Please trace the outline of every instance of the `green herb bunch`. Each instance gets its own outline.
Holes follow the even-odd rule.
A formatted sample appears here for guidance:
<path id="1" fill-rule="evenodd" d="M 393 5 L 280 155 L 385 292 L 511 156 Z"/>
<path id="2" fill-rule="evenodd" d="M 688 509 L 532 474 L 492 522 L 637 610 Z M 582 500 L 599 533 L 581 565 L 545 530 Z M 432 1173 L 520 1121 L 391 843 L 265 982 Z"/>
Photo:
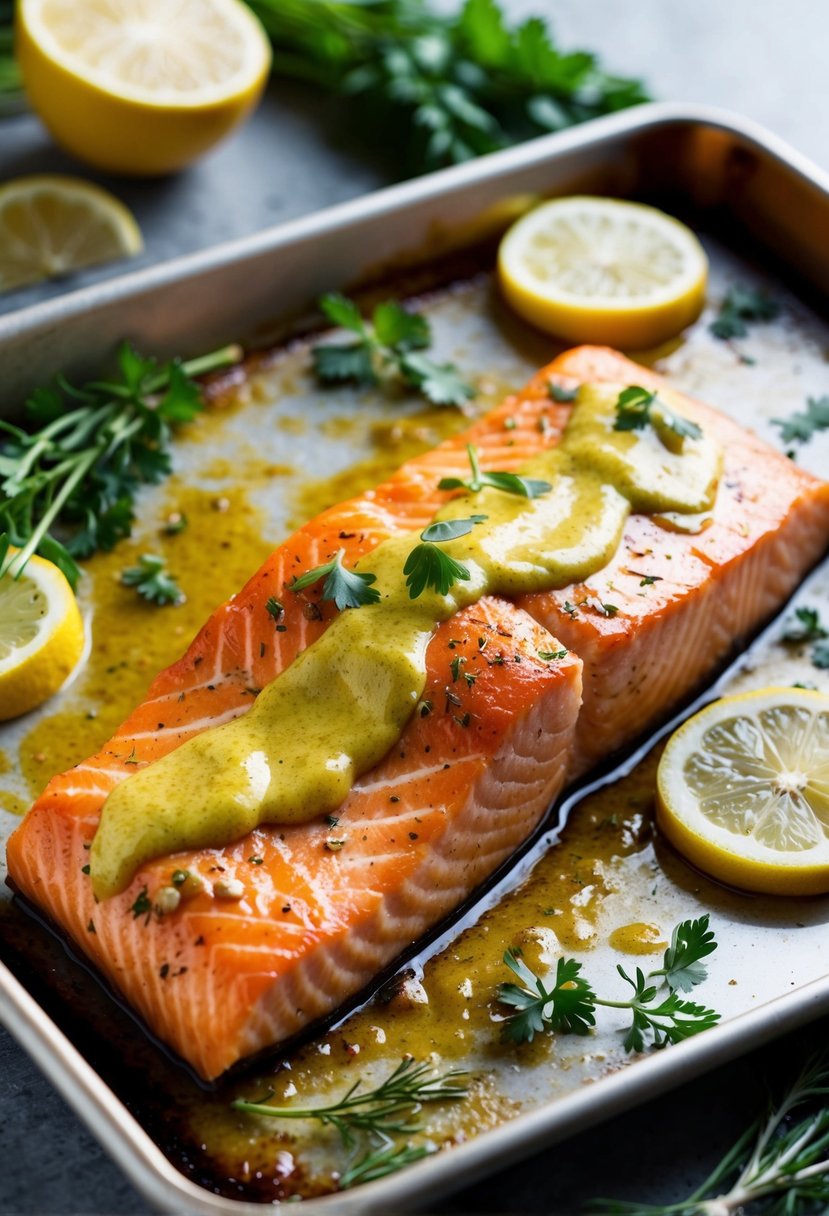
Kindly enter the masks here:
<path id="1" fill-rule="evenodd" d="M 423 0 L 247 0 L 274 43 L 274 72 L 362 100 L 367 125 L 379 146 L 394 149 L 404 172 L 417 173 L 464 161 L 537 134 L 560 130 L 584 120 L 632 106 L 649 99 L 641 82 L 608 74 L 589 51 L 566 53 L 557 47 L 546 20 L 535 16 L 510 29 L 496 0 L 466 0 L 458 14 L 442 15 Z"/>
<path id="2" fill-rule="evenodd" d="M 54 386 L 37 388 L 26 404 L 23 428 L 0 419 L 0 501 L 0 573 L 18 575 L 34 552 L 56 563 L 74 587 L 80 572 L 76 559 L 85 559 L 98 550 L 109 550 L 132 531 L 135 496 L 141 484 L 159 482 L 171 472 L 170 441 L 177 426 L 191 421 L 202 408 L 201 390 L 192 377 L 226 365 L 239 357 L 239 348 L 229 347 L 188 363 L 176 361 L 161 365 L 124 343 L 118 350 L 118 375 L 110 380 L 94 380 L 78 388 L 59 376 Z"/>

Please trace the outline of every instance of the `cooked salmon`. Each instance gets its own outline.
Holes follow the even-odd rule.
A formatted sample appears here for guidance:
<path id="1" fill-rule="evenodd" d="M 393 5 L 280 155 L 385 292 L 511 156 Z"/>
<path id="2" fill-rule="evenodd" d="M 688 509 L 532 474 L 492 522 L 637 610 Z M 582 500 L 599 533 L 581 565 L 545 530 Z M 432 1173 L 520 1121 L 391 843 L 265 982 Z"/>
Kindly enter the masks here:
<path id="1" fill-rule="evenodd" d="M 297 595 L 284 589 L 291 577 L 327 560 L 341 548 L 348 566 L 390 536 L 425 528 L 450 495 L 436 489 L 441 478 L 467 475 L 466 443 L 476 444 L 483 469 L 514 471 L 559 439 L 572 406 L 550 399 L 550 380 L 567 387 L 586 381 L 660 386 L 662 380 L 612 351 L 583 347 L 561 356 L 468 431 L 409 463 L 378 488 L 322 513 L 277 549 L 237 596 L 216 611 L 182 659 L 157 677 L 144 701 L 99 754 L 51 781 L 9 843 L 8 866 L 12 881 L 81 947 L 159 1035 L 207 1079 L 335 1009 L 475 888 L 525 839 L 570 774 L 623 745 L 674 705 L 785 598 L 824 549 L 829 528 L 829 489 L 713 410 L 684 398 L 683 410 L 716 433 L 725 450 L 725 470 L 716 506 L 695 535 L 680 534 L 644 516 L 630 517 L 622 546 L 610 566 L 583 586 L 525 597 L 517 605 L 489 597 L 438 628 L 428 648 L 427 715 L 416 715 L 384 762 L 359 780 L 333 820 L 288 827 L 265 827 L 229 847 L 177 854 L 143 866 L 125 893 L 96 905 L 84 867 L 103 803 L 117 783 L 195 734 L 246 712 L 257 693 L 324 631 L 336 611 L 314 588 Z M 157 912 L 152 898 L 176 868 L 196 875 L 198 889 L 172 913 Z M 451 659 L 460 653 L 477 679 L 471 683 L 452 681 Z M 277 626 L 265 605 L 273 595 L 285 605 Z M 550 663 L 537 655 L 564 648 L 570 653 Z"/>

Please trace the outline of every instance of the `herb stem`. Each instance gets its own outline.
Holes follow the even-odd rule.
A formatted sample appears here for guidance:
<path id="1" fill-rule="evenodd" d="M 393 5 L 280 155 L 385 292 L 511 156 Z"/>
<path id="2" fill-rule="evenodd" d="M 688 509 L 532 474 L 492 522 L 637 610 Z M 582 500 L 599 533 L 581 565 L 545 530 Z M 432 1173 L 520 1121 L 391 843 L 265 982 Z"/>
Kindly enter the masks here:
<path id="1" fill-rule="evenodd" d="M 31 532 L 24 546 L 6 561 L 0 568 L 0 578 L 10 573 L 13 578 L 19 578 L 28 560 L 36 551 L 43 538 L 73 492 L 101 456 L 101 446 L 89 450 L 82 456 Z"/>

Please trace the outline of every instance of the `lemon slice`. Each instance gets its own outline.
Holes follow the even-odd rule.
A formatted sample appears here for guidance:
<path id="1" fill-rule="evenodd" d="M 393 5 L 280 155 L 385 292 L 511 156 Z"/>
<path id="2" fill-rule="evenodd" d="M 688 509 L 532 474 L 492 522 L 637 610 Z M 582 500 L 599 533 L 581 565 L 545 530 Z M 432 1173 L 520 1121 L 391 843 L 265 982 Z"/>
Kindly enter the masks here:
<path id="1" fill-rule="evenodd" d="M 93 265 L 136 255 L 144 247 L 140 231 L 131 213 L 107 191 L 78 179 L 52 175 L 19 178 L 0 186 L 0 291 L 7 291 Z"/>
<path id="2" fill-rule="evenodd" d="M 691 718 L 672 736 L 660 761 L 657 779 L 657 820 L 663 832 L 694 865 L 725 883 L 761 893 L 806 895 L 829 892 L 829 695 L 792 688 L 772 688 L 719 700 Z"/>
<path id="3" fill-rule="evenodd" d="M 230 131 L 253 107 L 262 92 L 270 65 L 270 46 L 261 25 L 242 0 L 21 0 L 18 7 L 17 54 L 29 100 L 58 142 L 75 155 L 106 171 L 139 175 L 165 174 L 188 164 Z"/>
<path id="4" fill-rule="evenodd" d="M 16 717 L 38 706 L 59 690 L 82 656 L 84 645 L 84 629 L 76 599 L 64 575 L 51 563 L 36 556 L 30 558 L 18 580 L 7 574 L 0 578 L 0 721 Z"/>
<path id="5" fill-rule="evenodd" d="M 611 199 L 575 196 L 544 203 L 516 222 L 502 239 L 498 259 L 498 274 L 504 297 L 519 314 L 540 328 L 573 342 L 594 342 L 629 348 L 651 347 L 675 335 L 698 316 L 703 307 L 708 265 L 705 251 L 689 228 L 653 207 Z"/>

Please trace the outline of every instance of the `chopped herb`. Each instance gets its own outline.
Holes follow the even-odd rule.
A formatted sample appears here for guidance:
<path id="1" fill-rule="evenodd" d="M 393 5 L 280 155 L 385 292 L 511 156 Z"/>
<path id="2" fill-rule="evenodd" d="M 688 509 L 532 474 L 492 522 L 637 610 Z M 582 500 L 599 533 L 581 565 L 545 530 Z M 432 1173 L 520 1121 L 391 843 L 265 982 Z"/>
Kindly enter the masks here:
<path id="1" fill-rule="evenodd" d="M 450 667 L 453 682 L 457 681 L 459 677 L 462 665 L 466 663 L 466 659 L 461 656 L 456 656 L 451 660 Z"/>
<path id="2" fill-rule="evenodd" d="M 815 641 L 829 637 L 829 633 L 822 623 L 819 611 L 811 607 L 806 606 L 795 609 L 796 624 L 789 624 L 783 635 L 783 641 L 797 643 Z"/>
<path id="3" fill-rule="evenodd" d="M 719 1020 L 719 1013 L 679 997 L 678 992 L 687 991 L 706 978 L 706 969 L 701 961 L 715 950 L 717 945 L 706 915 L 695 921 L 685 921 L 675 927 L 670 944 L 663 955 L 663 967 L 646 975 L 637 967 L 634 979 L 619 965 L 616 970 L 634 991 L 628 1000 L 611 1000 L 598 997 L 589 983 L 581 974 L 582 964 L 574 959 L 559 958 L 552 985 L 539 977 L 510 948 L 503 960 L 520 982 L 499 984 L 497 999 L 514 1010 L 503 1025 L 504 1039 L 516 1043 L 529 1042 L 538 1034 L 545 1032 L 587 1034 L 595 1024 L 597 1007 L 631 1010 L 631 1023 L 624 1042 L 626 1051 L 644 1051 L 647 1035 L 655 1047 L 678 1042 L 710 1027 Z M 654 981 L 660 981 L 668 990 L 666 995 Z"/>
<path id="4" fill-rule="evenodd" d="M 641 578 L 639 586 L 643 587 L 652 585 L 659 581 L 663 581 L 662 576 L 643 575 Z"/>
<path id="5" fill-rule="evenodd" d="M 618 431 L 640 430 L 651 424 L 664 445 L 674 452 L 681 451 L 685 438 L 698 439 L 703 435 L 701 429 L 696 423 L 674 411 L 660 399 L 655 391 L 650 391 L 640 386 L 631 386 L 621 391 L 617 399 L 614 429 Z"/>
<path id="6" fill-rule="evenodd" d="M 248 860 L 250 864 L 259 866 L 263 864 L 264 858 L 258 855 L 252 855 Z"/>
<path id="7" fill-rule="evenodd" d="M 152 910 L 152 903 L 148 895 L 148 887 L 144 885 L 130 908 L 135 920 L 145 915 L 148 921 Z"/>
<path id="8" fill-rule="evenodd" d="M 171 881 L 175 887 L 180 887 L 185 884 L 190 876 L 190 872 L 183 869 L 177 869 L 172 872 Z"/>
<path id="9" fill-rule="evenodd" d="M 504 421 L 503 425 L 505 430 L 511 431 L 517 428 L 517 422 L 515 418 L 509 415 Z"/>
<path id="10" fill-rule="evenodd" d="M 578 610 L 578 606 L 574 605 L 568 600 L 566 600 L 563 606 L 563 611 L 568 615 L 574 618 Z"/>
<path id="11" fill-rule="evenodd" d="M 422 700 L 418 705 L 420 717 L 425 717 L 432 713 L 433 707 L 433 703 L 429 700 Z"/>
<path id="12" fill-rule="evenodd" d="M 818 398 L 808 398 L 806 411 L 793 413 L 788 419 L 772 418 L 772 423 L 781 428 L 781 441 L 786 444 L 795 442 L 808 443 L 816 433 L 829 428 L 829 394 Z"/>
<path id="13" fill-rule="evenodd" d="M 534 499 L 550 491 L 552 487 L 550 483 L 540 479 L 527 478 L 508 472 L 481 472 L 477 452 L 473 444 L 467 444 L 467 452 L 472 474 L 470 478 L 465 480 L 457 477 L 442 478 L 437 487 L 442 490 L 464 489 L 472 493 L 478 493 L 484 488 L 491 488 L 530 499 Z"/>
<path id="14" fill-rule="evenodd" d="M 482 652 L 485 650 L 488 644 L 488 638 L 485 636 L 479 636 L 477 642 L 479 651 Z"/>
<path id="15" fill-rule="evenodd" d="M 284 605 L 276 597 L 270 596 L 266 603 L 266 609 L 269 615 L 276 621 L 280 619 L 284 612 Z"/>
<path id="16" fill-rule="evenodd" d="M 170 445 L 176 427 L 192 420 L 202 409 L 201 390 L 192 377 L 233 362 L 240 356 L 239 348 L 230 346 L 196 361 L 159 364 L 152 358 L 143 358 L 125 342 L 117 352 L 118 373 L 114 379 L 93 381 L 77 388 L 60 376 L 52 387 L 37 388 L 26 403 L 26 421 L 37 429 L 30 431 L 0 420 L 0 433 L 8 437 L 0 446 L 0 576 L 8 571 L 17 577 L 35 552 L 58 565 L 74 588 L 80 573 L 76 560 L 86 558 L 99 550 L 109 550 L 132 530 L 135 497 L 140 484 L 161 482 L 171 471 Z M 65 538 L 61 543 L 51 534 L 52 527 L 59 527 Z M 11 555 L 10 545 L 20 551 Z"/>
<path id="17" fill-rule="evenodd" d="M 463 678 L 466 683 L 469 687 L 473 686 L 477 679 L 477 675 L 473 673 L 467 672 L 463 672 Z"/>
<path id="18" fill-rule="evenodd" d="M 557 661 L 565 658 L 569 653 L 567 649 L 560 649 L 553 651 L 541 651 L 537 652 L 540 659 L 546 662 Z"/>
<path id="19" fill-rule="evenodd" d="M 576 386 L 568 388 L 559 385 L 551 380 L 548 384 L 549 397 L 556 403 L 571 403 L 575 401 L 579 392 L 580 386 Z"/>
<path id="20" fill-rule="evenodd" d="M 349 342 L 317 343 L 312 349 L 314 369 L 318 378 L 324 382 L 374 383 L 383 375 L 395 375 L 402 383 L 419 391 L 434 404 L 462 407 L 475 395 L 475 389 L 462 381 L 453 365 L 438 363 L 422 353 L 432 342 L 431 327 L 426 317 L 410 312 L 397 302 L 389 301 L 375 307 L 370 322 L 364 320 L 356 304 L 342 295 L 330 293 L 319 300 L 320 308 L 331 322 L 355 335 Z"/>
<path id="21" fill-rule="evenodd" d="M 717 318 L 709 325 L 710 332 L 719 339 L 727 341 L 746 336 L 748 332 L 748 323 L 769 321 L 775 318 L 780 312 L 778 303 L 768 295 L 755 289 L 734 285 L 728 291 L 720 307 Z"/>
<path id="22" fill-rule="evenodd" d="M 599 602 L 596 606 L 599 612 L 606 617 L 611 618 L 618 614 L 619 610 L 618 606 L 609 603 Z"/>
<path id="23" fill-rule="evenodd" d="M 159 556 L 150 554 L 141 554 L 138 559 L 138 565 L 122 570 L 120 578 L 123 585 L 135 588 L 139 594 L 150 602 L 163 606 L 182 604 L 186 597 L 173 578 L 165 570 L 165 559 Z"/>
<path id="24" fill-rule="evenodd" d="M 165 535 L 171 536 L 179 534 L 187 528 L 189 522 L 187 516 L 182 513 L 174 512 L 168 517 L 163 526 L 162 531 Z"/>
<path id="25" fill-rule="evenodd" d="M 290 589 L 296 593 L 324 579 L 321 599 L 333 601 L 340 612 L 350 608 L 356 608 L 378 602 L 381 594 L 370 585 L 376 582 L 375 574 L 347 570 L 342 561 L 345 550 L 341 548 L 331 561 L 313 569 L 291 582 Z"/>

